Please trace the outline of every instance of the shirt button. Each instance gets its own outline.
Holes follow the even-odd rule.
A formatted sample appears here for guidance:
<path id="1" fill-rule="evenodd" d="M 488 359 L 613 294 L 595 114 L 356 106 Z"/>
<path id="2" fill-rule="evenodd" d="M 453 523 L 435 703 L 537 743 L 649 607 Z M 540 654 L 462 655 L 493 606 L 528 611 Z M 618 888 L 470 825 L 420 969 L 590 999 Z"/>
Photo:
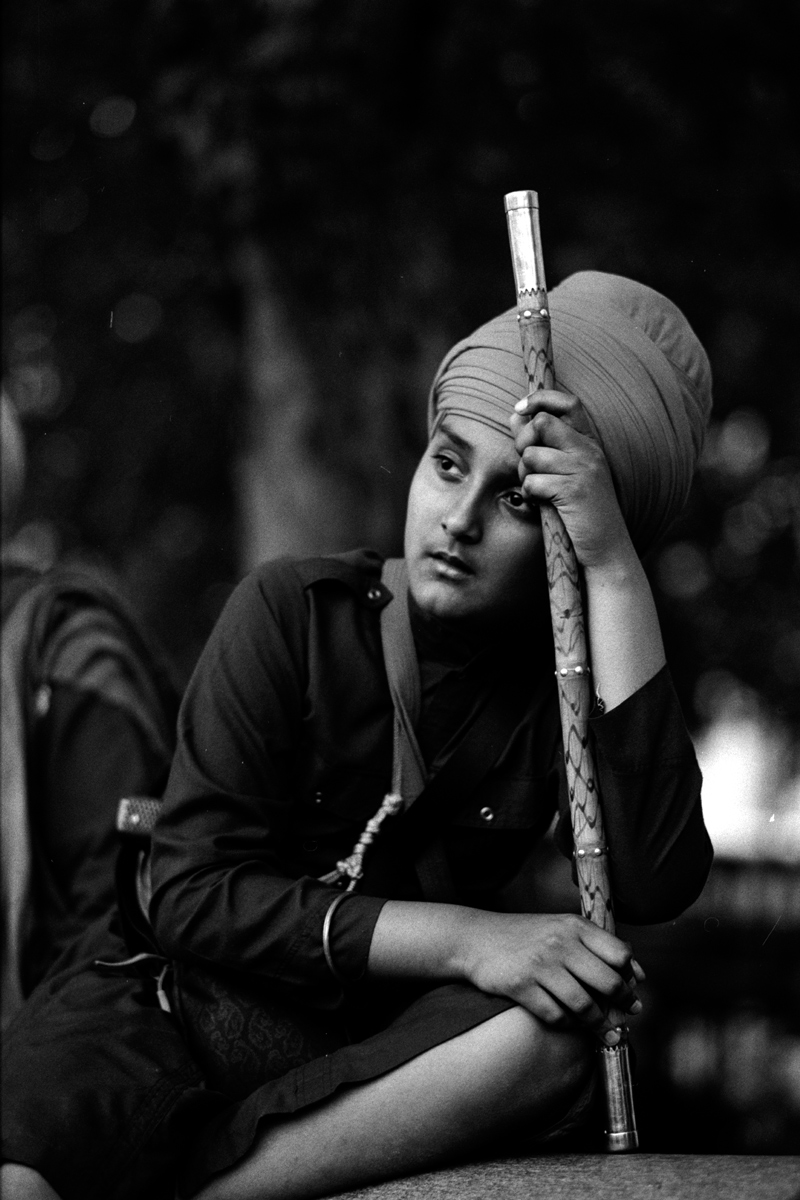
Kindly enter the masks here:
<path id="1" fill-rule="evenodd" d="M 493 809 L 489 806 L 485 806 L 480 809 L 479 815 L 485 822 L 490 823 L 494 820 L 495 816 Z"/>
<path id="2" fill-rule="evenodd" d="M 314 853 L 318 848 L 318 841 L 311 839 L 303 841 L 302 846 L 303 850 L 308 853 Z"/>
<path id="3" fill-rule="evenodd" d="M 372 602 L 376 602 L 381 599 L 382 593 L 380 588 L 376 587 L 373 587 L 368 590 L 367 595 L 367 599 Z"/>

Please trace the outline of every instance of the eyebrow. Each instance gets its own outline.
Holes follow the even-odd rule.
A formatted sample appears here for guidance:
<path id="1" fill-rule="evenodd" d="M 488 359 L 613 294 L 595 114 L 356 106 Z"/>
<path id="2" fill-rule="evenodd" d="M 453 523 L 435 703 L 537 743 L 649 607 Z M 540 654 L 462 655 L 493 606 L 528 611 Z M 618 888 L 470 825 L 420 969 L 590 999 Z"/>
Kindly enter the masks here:
<path id="1" fill-rule="evenodd" d="M 434 431 L 434 435 L 441 433 L 445 434 L 458 448 L 466 452 L 474 450 L 473 444 L 456 433 L 451 428 L 447 423 L 447 419 L 445 416 Z"/>
<path id="2" fill-rule="evenodd" d="M 445 416 L 434 430 L 432 441 L 439 433 L 443 434 L 459 449 L 466 453 L 473 453 L 475 449 L 473 444 L 452 430 Z M 509 466 L 508 468 L 497 472 L 497 478 L 513 484 L 516 488 L 520 485 L 516 468 Z"/>

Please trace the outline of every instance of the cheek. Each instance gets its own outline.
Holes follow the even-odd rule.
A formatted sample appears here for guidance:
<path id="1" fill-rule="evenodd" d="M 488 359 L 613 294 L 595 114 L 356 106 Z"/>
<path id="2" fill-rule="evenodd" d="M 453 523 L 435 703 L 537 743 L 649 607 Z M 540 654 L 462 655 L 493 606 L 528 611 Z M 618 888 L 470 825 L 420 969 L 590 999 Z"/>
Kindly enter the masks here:
<path id="1" fill-rule="evenodd" d="M 424 476 L 424 464 L 422 464 L 415 475 L 410 486 L 405 527 L 405 554 L 409 558 L 425 539 L 427 533 L 436 522 L 435 495 L 432 489 L 428 486 Z"/>

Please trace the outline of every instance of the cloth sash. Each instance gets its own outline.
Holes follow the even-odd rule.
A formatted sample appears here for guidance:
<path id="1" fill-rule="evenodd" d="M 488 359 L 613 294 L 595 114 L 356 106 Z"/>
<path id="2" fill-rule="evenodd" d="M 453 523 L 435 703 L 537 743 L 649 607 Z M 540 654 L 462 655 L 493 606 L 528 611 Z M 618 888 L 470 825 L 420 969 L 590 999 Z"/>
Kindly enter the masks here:
<path id="1" fill-rule="evenodd" d="M 463 807 L 497 761 L 531 697 L 522 679 L 516 688 L 495 687 L 479 707 L 449 758 L 435 775 L 429 777 L 415 732 L 421 706 L 421 690 L 417 658 L 409 617 L 406 561 L 389 559 L 383 566 L 382 581 L 395 597 L 381 612 L 381 636 L 388 681 L 394 709 L 394 728 L 392 786 L 404 799 L 403 811 L 381 837 L 396 844 L 398 853 L 413 856 L 415 869 L 425 900 L 454 903 L 458 898 L 442 840 L 448 822 Z"/>
<path id="2" fill-rule="evenodd" d="M 405 559 L 387 559 L 382 570 L 382 581 L 395 598 L 381 610 L 380 623 L 382 645 L 390 692 L 394 709 L 392 783 L 392 791 L 402 796 L 405 810 L 418 798 L 427 783 L 427 772 L 415 731 L 420 714 L 421 698 L 420 676 L 408 611 L 408 579 Z"/>

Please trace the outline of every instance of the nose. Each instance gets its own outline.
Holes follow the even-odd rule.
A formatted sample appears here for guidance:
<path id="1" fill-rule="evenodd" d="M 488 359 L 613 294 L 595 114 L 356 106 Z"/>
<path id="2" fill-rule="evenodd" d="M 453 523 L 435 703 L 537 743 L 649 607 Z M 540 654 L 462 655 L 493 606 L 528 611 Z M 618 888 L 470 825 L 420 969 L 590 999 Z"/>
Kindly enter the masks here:
<path id="1" fill-rule="evenodd" d="M 460 494 L 443 518 L 442 525 L 448 535 L 456 541 L 473 544 L 481 539 L 481 518 L 479 498 L 474 494 L 468 492 Z"/>

